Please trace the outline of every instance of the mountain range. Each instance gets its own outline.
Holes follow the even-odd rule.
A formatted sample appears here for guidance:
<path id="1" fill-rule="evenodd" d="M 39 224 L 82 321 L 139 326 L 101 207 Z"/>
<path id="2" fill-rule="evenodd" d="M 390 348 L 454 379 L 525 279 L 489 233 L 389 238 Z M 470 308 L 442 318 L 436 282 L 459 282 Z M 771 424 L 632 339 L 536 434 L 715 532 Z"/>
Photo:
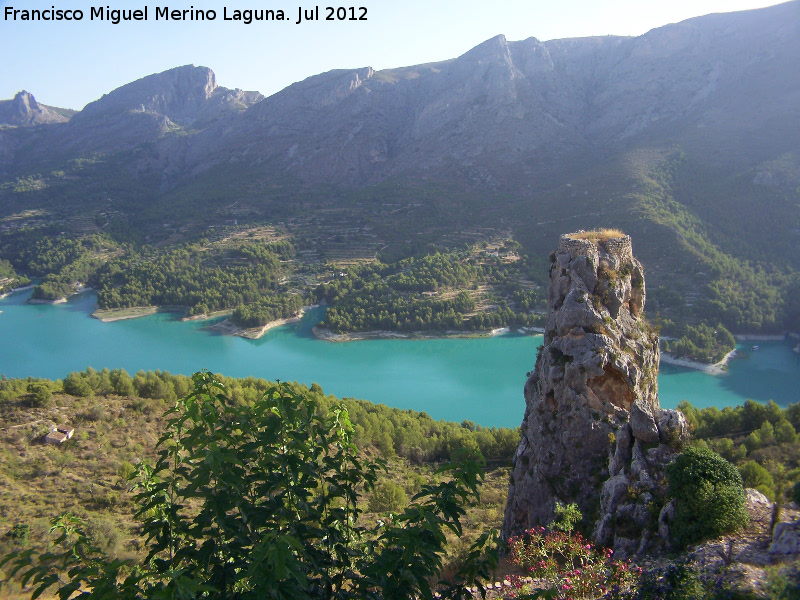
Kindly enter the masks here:
<path id="1" fill-rule="evenodd" d="M 182 66 L 123 85 L 75 113 L 39 104 L 27 91 L 0 105 L 0 228 L 54 218 L 67 229 L 76 213 L 92 219 L 98 228 L 145 232 L 148 240 L 166 239 L 176 223 L 190 234 L 226 220 L 293 223 L 313 243 L 335 238 L 347 245 L 349 224 L 370 232 L 372 246 L 403 254 L 423 243 L 449 243 L 481 227 L 512 232 L 530 252 L 544 254 L 554 247 L 558 234 L 580 228 L 619 227 L 632 235 L 650 281 L 661 282 L 660 300 L 677 290 L 691 312 L 692 294 L 712 302 L 720 287 L 750 288 L 756 298 L 758 276 L 779 289 L 783 303 L 800 265 L 800 70 L 800 0 L 763 9 L 705 16 L 658 28 L 640 36 L 510 41 L 500 34 L 452 60 L 378 71 L 369 67 L 335 70 L 300 81 L 269 97 L 220 87 L 207 67 Z M 335 232 L 312 218 L 333 212 L 341 227 Z"/>

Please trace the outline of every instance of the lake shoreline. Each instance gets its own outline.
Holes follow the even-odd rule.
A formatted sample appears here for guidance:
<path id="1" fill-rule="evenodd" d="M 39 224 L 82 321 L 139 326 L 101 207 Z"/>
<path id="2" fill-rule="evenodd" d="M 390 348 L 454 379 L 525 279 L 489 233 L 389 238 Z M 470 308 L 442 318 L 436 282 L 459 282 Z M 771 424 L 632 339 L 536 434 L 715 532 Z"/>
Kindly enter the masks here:
<path id="1" fill-rule="evenodd" d="M 1 300 L 11 295 L 22 291 L 26 291 L 33 288 L 35 284 L 31 284 L 17 288 L 14 288 L 7 292 L 0 294 L 0 300 Z"/>
<path id="2" fill-rule="evenodd" d="M 28 299 L 27 302 L 28 304 L 37 305 L 54 305 L 63 304 L 67 302 L 67 297 L 63 297 L 54 300 L 36 299 Z"/>
<path id="3" fill-rule="evenodd" d="M 364 332 L 354 332 L 338 334 L 324 328 L 312 327 L 312 333 L 319 340 L 337 343 L 367 340 L 386 339 L 397 339 L 420 340 L 488 338 L 506 334 L 512 331 L 510 327 L 497 328 L 491 330 L 473 331 L 469 332 L 454 330 L 443 332 L 416 331 L 412 332 L 398 332 L 386 330 L 376 330 Z M 534 336 L 543 334 L 543 329 L 532 327 L 518 328 L 516 332 L 526 335 Z"/>
<path id="4" fill-rule="evenodd" d="M 362 398 L 400 408 L 426 411 L 435 419 L 471 420 L 484 426 L 517 427 L 524 411 L 523 388 L 527 372 L 531 372 L 542 337 L 522 336 L 514 326 L 509 334 L 475 339 L 428 340 L 407 343 L 390 339 L 360 344 L 326 344 L 314 338 L 310 330 L 321 318 L 322 307 L 306 313 L 301 324 L 274 328 L 257 342 L 204 330 L 218 321 L 180 322 L 181 315 L 157 315 L 107 326 L 89 316 L 96 307 L 94 294 L 85 294 L 59 306 L 32 306 L 25 303 L 30 290 L 0 302 L 0 337 L 9 341 L 0 348 L 0 362 L 6 376 L 60 378 L 91 365 L 94 369 L 161 370 L 188 376 L 202 368 L 233 377 L 256 377 L 321 385 L 326 393 L 344 397 Z M 673 409 L 686 398 L 699 407 L 741 405 L 748 397 L 764 403 L 771 398 L 783 406 L 796 401 L 800 380 L 800 355 L 792 351 L 798 340 L 766 342 L 738 342 L 740 356 L 747 354 L 748 360 L 731 360 L 728 373 L 720 378 L 698 370 L 663 364 L 658 380 L 661 405 Z M 761 345 L 760 352 L 742 352 L 756 343 Z"/>
<path id="5" fill-rule="evenodd" d="M 36 305 L 36 304 L 43 305 L 47 304 L 51 305 L 55 305 L 67 303 L 70 298 L 88 292 L 95 291 L 91 287 L 78 284 L 77 290 L 69 295 L 54 299 L 55 300 L 37 299 L 30 298 L 25 302 Z M 28 287 L 33 288 L 33 284 Z M 16 291 L 23 288 L 18 288 Z"/>
<path id="6" fill-rule="evenodd" d="M 791 337 L 791 333 L 788 332 L 783 334 L 766 335 L 758 334 L 734 334 L 734 338 L 739 341 L 780 341 L 786 339 L 787 335 Z"/>
<path id="7" fill-rule="evenodd" d="M 678 358 L 674 357 L 668 353 L 661 352 L 661 362 L 675 366 L 701 371 L 711 375 L 720 375 L 727 372 L 727 364 L 737 353 L 736 349 L 733 349 L 723 357 L 723 359 L 715 363 L 709 364 L 699 362 L 684 358 Z"/>
<path id="8" fill-rule="evenodd" d="M 133 307 L 121 309 L 96 309 L 91 313 L 91 317 L 105 323 L 138 318 L 153 315 L 159 313 L 176 313 L 185 312 L 185 307 L 167 306 L 144 306 L 140 307 Z"/>
<path id="9" fill-rule="evenodd" d="M 230 319 L 226 319 L 220 322 L 205 328 L 206 330 L 215 332 L 224 335 L 228 335 L 240 337 L 253 340 L 259 339 L 270 330 L 282 326 L 300 322 L 306 311 L 317 307 L 320 305 L 312 305 L 302 307 L 297 315 L 293 317 L 278 319 L 269 322 L 262 326 L 251 328 L 244 328 L 237 325 Z"/>

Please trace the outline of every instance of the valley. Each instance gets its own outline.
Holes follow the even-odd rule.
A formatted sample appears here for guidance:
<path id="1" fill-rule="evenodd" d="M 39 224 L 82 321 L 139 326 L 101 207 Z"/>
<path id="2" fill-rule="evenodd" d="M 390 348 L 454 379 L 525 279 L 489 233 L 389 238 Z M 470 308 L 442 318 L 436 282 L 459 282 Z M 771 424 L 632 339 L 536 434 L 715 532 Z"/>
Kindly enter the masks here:
<path id="1" fill-rule="evenodd" d="M 82 264 L 58 265 L 65 272 L 29 267 L 18 250 L 39 237 L 82 244 L 102 233 L 110 251 L 154 259 L 193 246 L 221 252 L 225 241 L 276 230 L 296 249 L 294 270 L 309 282 L 296 286 L 306 291 L 346 266 L 378 259 L 385 265 L 438 252 L 448 254 L 506 238 L 518 242 L 529 266 L 542 266 L 561 232 L 614 226 L 633 236 L 650 282 L 650 312 L 668 336 L 684 337 L 687 326 L 723 327 L 735 334 L 775 334 L 799 329 L 800 265 L 795 250 L 800 229 L 797 188 L 800 177 L 796 105 L 787 100 L 797 93 L 797 78 L 791 75 L 797 50 L 796 1 L 758 11 L 713 15 L 659 28 L 640 36 L 513 42 L 500 35 L 449 61 L 378 71 L 368 68 L 330 71 L 297 83 L 271 96 L 220 87 L 210 68 L 185 66 L 148 76 L 112 91 L 78 112 L 44 106 L 26 91 L 0 104 L 0 258 L 11 262 L 19 277 L 41 277 L 40 299 L 54 299 L 88 278 L 109 256 L 84 257 Z M 253 304 L 267 289 L 258 285 L 252 295 L 208 305 L 210 312 Z M 200 314 L 203 302 L 149 298 L 141 304 L 181 304 Z M 541 286 L 540 270 L 524 277 Z M 697 49 L 687 55 L 688 39 Z"/>

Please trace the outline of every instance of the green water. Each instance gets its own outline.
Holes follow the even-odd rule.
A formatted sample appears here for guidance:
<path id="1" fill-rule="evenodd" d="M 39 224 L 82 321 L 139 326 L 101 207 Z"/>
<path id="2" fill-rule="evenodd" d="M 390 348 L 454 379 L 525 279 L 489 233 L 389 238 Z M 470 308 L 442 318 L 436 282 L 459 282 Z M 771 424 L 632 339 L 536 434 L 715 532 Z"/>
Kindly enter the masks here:
<path id="1" fill-rule="evenodd" d="M 96 298 L 91 294 L 83 294 L 62 305 L 27 305 L 28 291 L 0 300 L 0 372 L 10 377 L 62 378 L 70 371 L 94 367 L 123 368 L 130 372 L 159 369 L 188 375 L 203 368 L 235 377 L 251 376 L 319 384 L 328 392 L 342 397 L 357 397 L 392 406 L 424 411 L 437 419 L 460 420 L 467 419 L 486 426 L 518 426 L 524 411 L 522 388 L 527 374 L 533 367 L 542 338 L 510 334 L 491 338 L 422 340 L 370 340 L 347 343 L 333 343 L 316 340 L 309 330 L 321 314 L 313 311 L 299 324 L 273 329 L 257 341 L 218 335 L 204 330 L 205 322 L 180 322 L 168 313 L 106 324 L 90 317 Z M 714 376 L 663 365 L 659 381 L 662 406 L 673 407 L 684 398 L 699 406 L 738 405 L 748 398 L 785 404 L 800 401 L 800 355 L 792 352 L 788 342 L 760 343 L 761 350 L 732 363 L 728 375 Z"/>

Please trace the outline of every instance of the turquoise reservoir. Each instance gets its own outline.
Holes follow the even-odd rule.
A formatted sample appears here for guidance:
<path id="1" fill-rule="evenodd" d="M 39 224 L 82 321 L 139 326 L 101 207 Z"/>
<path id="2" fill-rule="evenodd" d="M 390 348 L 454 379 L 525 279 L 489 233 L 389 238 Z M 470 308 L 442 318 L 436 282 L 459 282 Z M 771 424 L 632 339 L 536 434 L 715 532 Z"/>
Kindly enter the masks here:
<path id="1" fill-rule="evenodd" d="M 189 375 L 202 368 L 234 377 L 249 376 L 320 384 L 326 392 L 342 397 L 356 397 L 396 407 L 425 411 L 434 418 L 458 421 L 467 419 L 486 426 L 518 426 L 525 410 L 522 390 L 528 371 L 532 371 L 541 336 L 506 335 L 473 339 L 381 340 L 335 343 L 316 340 L 310 330 L 322 313 L 312 310 L 301 323 L 273 329 L 257 341 L 220 335 L 204 330 L 208 322 L 181 322 L 172 315 L 163 313 L 136 319 L 104 323 L 89 317 L 96 304 L 94 295 L 86 292 L 61 305 L 26 305 L 30 292 L 19 292 L 0 301 L 0 372 L 7 376 L 61 378 L 71 371 L 94 367 L 123 368 L 132 374 L 139 370 L 165 370 Z M 764 402 L 772 398 L 781 405 L 800 401 L 800 355 L 793 352 L 789 341 L 759 342 L 759 352 L 749 352 L 750 344 L 743 348 L 742 357 L 731 362 L 728 374 L 716 376 L 662 364 L 659 380 L 662 407 L 675 407 L 683 398 L 698 406 L 723 406 L 740 404 L 749 398 Z"/>

